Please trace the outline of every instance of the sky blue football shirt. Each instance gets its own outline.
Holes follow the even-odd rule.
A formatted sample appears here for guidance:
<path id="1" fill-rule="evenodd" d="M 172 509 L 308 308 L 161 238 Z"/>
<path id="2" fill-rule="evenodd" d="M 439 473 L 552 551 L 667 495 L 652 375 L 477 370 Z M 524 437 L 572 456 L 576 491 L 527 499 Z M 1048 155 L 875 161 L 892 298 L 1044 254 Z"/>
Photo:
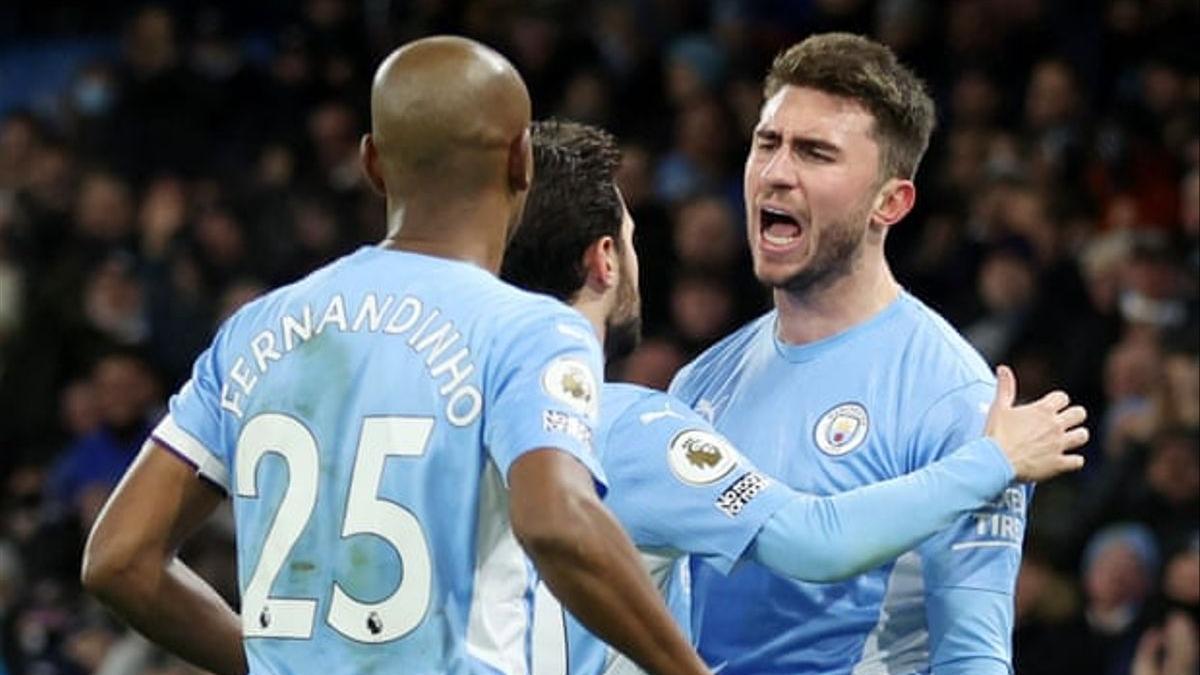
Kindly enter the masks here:
<path id="1" fill-rule="evenodd" d="M 981 434 L 994 389 L 994 377 L 982 359 L 944 320 L 906 292 L 875 317 L 840 334 L 801 347 L 782 343 L 776 336 L 776 312 L 770 312 L 713 346 L 678 374 L 670 391 L 712 421 L 761 471 L 798 490 L 821 495 L 835 494 L 910 472 L 943 457 Z M 750 561 L 726 576 L 706 564 L 693 562 L 694 625 L 703 657 L 725 674 L 892 673 L 1009 673 L 1013 593 L 1031 488 L 1014 484 L 988 505 L 898 559 L 844 582 L 817 585 L 783 578 Z M 899 525 L 909 513 L 879 512 L 878 519 Z"/>
<path id="2" fill-rule="evenodd" d="M 534 574 L 508 525 L 506 477 L 510 466 L 523 452 L 549 446 L 571 453 L 602 481 L 591 447 L 599 410 L 601 354 L 591 327 L 580 314 L 554 300 L 517 290 L 472 264 L 366 246 L 302 280 L 246 305 L 221 328 L 211 347 L 197 359 L 191 379 L 175 397 L 153 436 L 198 467 L 199 474 L 231 494 L 235 515 L 245 645 L 252 673 L 527 673 Z"/>

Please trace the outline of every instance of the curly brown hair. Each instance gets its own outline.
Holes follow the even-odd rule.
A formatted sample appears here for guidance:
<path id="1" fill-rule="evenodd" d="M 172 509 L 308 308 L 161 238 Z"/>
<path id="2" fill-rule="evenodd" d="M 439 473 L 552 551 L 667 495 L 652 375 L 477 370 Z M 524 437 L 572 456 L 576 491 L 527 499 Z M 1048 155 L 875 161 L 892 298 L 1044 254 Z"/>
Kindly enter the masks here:
<path id="1" fill-rule="evenodd" d="M 875 120 L 874 137 L 881 147 L 880 178 L 913 178 L 922 157 L 927 149 L 936 119 L 935 107 L 922 81 L 898 61 L 895 55 L 888 47 L 863 37 L 845 33 L 829 33 L 812 36 L 782 52 L 776 57 L 766 78 L 764 88 L 765 97 L 769 99 L 786 85 L 805 87 L 857 101 L 871 113 Z"/>

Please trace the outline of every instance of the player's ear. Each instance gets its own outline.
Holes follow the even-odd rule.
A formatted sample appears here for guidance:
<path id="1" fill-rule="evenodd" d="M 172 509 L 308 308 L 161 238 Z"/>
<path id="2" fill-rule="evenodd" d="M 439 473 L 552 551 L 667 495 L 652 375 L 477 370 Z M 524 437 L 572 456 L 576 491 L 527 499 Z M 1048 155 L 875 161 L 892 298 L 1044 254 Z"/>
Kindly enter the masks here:
<path id="1" fill-rule="evenodd" d="M 367 133 L 361 136 L 359 158 L 363 173 L 374 190 L 381 195 L 386 196 L 386 188 L 379 163 L 379 155 L 371 134 Z"/>
<path id="2" fill-rule="evenodd" d="M 514 139 L 510 145 L 508 156 L 508 180 L 510 189 L 514 192 L 524 192 L 532 185 L 534 165 L 531 140 L 529 128 L 527 126 L 520 136 Z"/>
<path id="3" fill-rule="evenodd" d="M 594 287 L 601 292 L 617 285 L 619 278 L 619 258 L 615 241 L 612 236 L 606 235 L 594 241 L 585 251 L 582 262 L 585 270 L 586 283 Z"/>
<path id="4" fill-rule="evenodd" d="M 915 186 L 911 180 L 894 178 L 886 182 L 877 194 L 871 217 L 871 224 L 881 227 L 888 227 L 899 221 L 910 212 L 915 203 L 916 191 Z"/>

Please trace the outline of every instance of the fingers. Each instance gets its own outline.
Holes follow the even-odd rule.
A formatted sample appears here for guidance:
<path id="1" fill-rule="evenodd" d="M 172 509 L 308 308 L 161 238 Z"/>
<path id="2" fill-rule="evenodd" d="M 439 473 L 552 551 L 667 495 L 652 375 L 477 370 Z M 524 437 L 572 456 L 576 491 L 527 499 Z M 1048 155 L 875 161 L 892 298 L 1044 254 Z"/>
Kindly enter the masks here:
<path id="1" fill-rule="evenodd" d="M 1062 429 L 1069 429 L 1077 426 L 1083 423 L 1087 418 L 1087 410 L 1082 406 L 1078 405 L 1074 405 L 1058 413 L 1058 420 Z"/>
<path id="2" fill-rule="evenodd" d="M 1007 365 L 999 365 L 996 370 L 997 386 L 994 404 L 1006 407 L 1012 407 L 1015 401 L 1016 395 L 1016 382 L 1014 373 Z"/>
<path id="3" fill-rule="evenodd" d="M 1024 472 L 1018 472 L 1018 480 L 1022 480 L 1038 482 L 1050 479 L 1068 473 L 1074 472 L 1084 468 L 1085 460 L 1083 456 L 1076 454 L 1056 454 L 1048 457 L 1044 457 L 1030 465 Z"/>
<path id="4" fill-rule="evenodd" d="M 1056 390 L 1044 396 L 1032 405 L 1044 408 L 1056 413 L 1061 411 L 1069 405 L 1070 399 L 1066 393 L 1060 390 Z"/>
<path id="5" fill-rule="evenodd" d="M 1069 454 L 1067 455 L 1063 455 L 1064 465 L 1068 471 L 1076 471 L 1083 468 L 1087 462 L 1082 455 L 1076 454 Z"/>
<path id="6" fill-rule="evenodd" d="M 1076 449 L 1085 445 L 1088 441 L 1090 437 L 1089 430 L 1085 427 L 1076 427 L 1066 432 L 1064 438 L 1064 450 Z"/>

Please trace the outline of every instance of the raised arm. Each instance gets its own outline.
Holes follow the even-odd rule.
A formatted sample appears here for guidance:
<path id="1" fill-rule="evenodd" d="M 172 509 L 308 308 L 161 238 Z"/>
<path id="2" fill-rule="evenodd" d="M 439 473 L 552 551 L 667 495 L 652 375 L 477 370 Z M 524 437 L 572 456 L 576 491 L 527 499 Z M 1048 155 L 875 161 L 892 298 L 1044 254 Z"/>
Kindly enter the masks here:
<path id="1" fill-rule="evenodd" d="M 983 438 L 970 441 L 945 458 L 907 475 L 829 497 L 799 494 L 769 519 L 755 540 L 751 556 L 778 573 L 806 581 L 827 582 L 851 577 L 896 557 L 975 510 L 1000 497 L 1012 480 L 1041 481 L 1082 466 L 1083 458 L 1067 453 L 1087 442 L 1087 429 L 1080 427 L 1087 415 L 1081 407 L 1070 407 L 1066 395 L 1057 391 L 1032 404 L 1013 406 L 1016 387 L 1010 371 L 1003 367 Z"/>
<path id="2" fill-rule="evenodd" d="M 242 645 L 240 619 L 221 597 L 203 580 L 175 556 L 180 545 L 193 533 L 224 498 L 217 488 L 197 477 L 197 470 L 155 440 L 149 440 L 101 512 L 86 544 L 81 574 L 84 587 L 136 630 L 192 663 L 222 675 L 242 675 L 248 668 Z"/>

